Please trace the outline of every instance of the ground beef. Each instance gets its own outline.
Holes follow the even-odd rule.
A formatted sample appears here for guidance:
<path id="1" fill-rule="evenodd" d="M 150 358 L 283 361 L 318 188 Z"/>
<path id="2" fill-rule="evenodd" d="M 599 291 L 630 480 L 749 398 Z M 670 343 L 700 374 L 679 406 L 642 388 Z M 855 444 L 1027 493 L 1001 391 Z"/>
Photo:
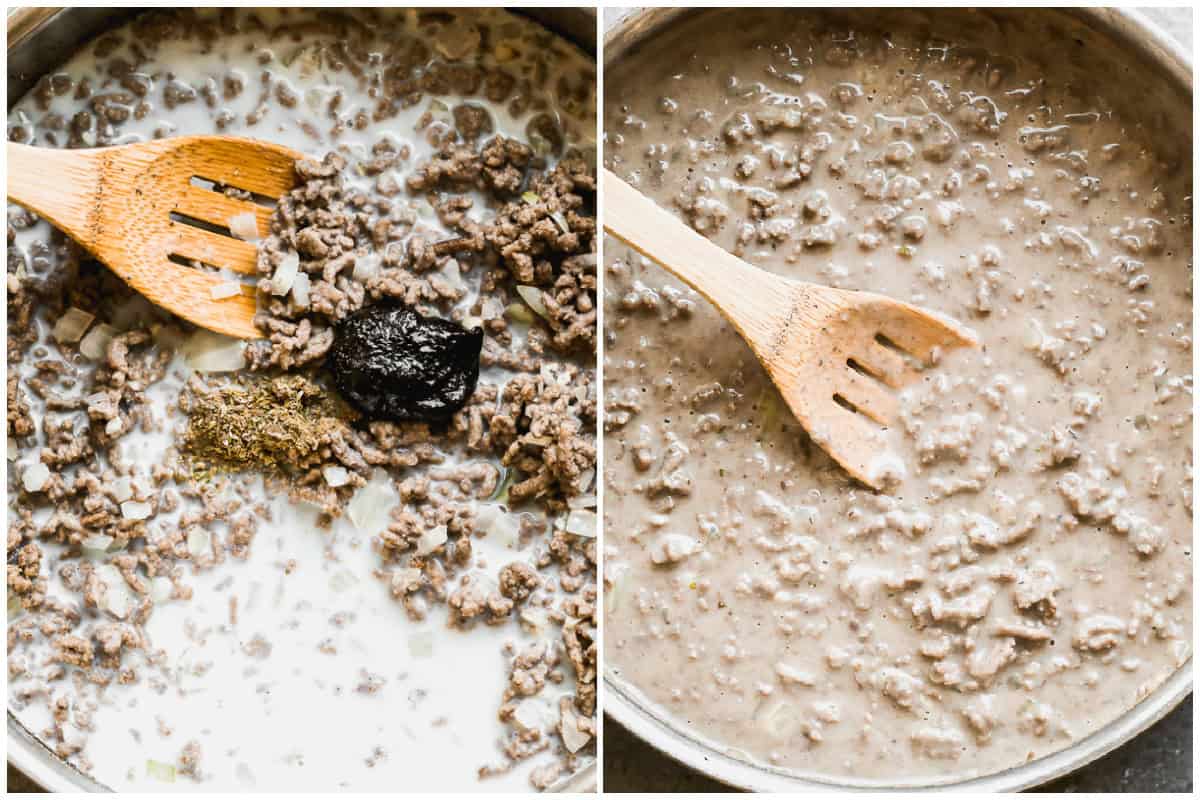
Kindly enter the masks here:
<path id="1" fill-rule="evenodd" d="M 564 353 L 579 348 L 595 350 L 596 297 L 595 218 L 590 209 L 595 205 L 595 169 L 580 158 L 568 157 L 548 174 L 534 178 L 520 200 L 512 201 L 501 208 L 495 221 L 487 227 L 486 240 L 500 255 L 505 266 L 516 283 L 540 287 L 547 314 L 545 319 L 554 333 L 551 345 Z"/>
<path id="2" fill-rule="evenodd" d="M 63 663 L 86 668 L 92 664 L 94 657 L 94 648 L 91 642 L 81 637 L 74 635 L 64 635 L 57 638 L 52 642 L 55 652 L 55 659 Z"/>
<path id="3" fill-rule="evenodd" d="M 407 179 L 407 187 L 413 193 L 444 191 L 464 192 L 474 189 L 500 196 L 508 196 L 517 192 L 533 159 L 533 153 L 529 146 L 514 139 L 498 136 L 489 140 L 478 150 L 468 145 L 447 145 Z"/>
<path id="4" fill-rule="evenodd" d="M 30 406 L 19 384 L 19 380 L 16 374 L 9 374 L 7 382 L 7 415 L 8 435 L 14 437 L 24 437 L 30 435 L 34 430 L 34 422 L 30 413 Z"/>
<path id="5" fill-rule="evenodd" d="M 502 595 L 515 601 L 523 601 L 535 590 L 540 587 L 541 581 L 536 571 L 527 564 L 520 562 L 514 562 L 507 565 L 501 570 L 499 578 L 500 582 L 499 590 Z"/>
<path id="6" fill-rule="evenodd" d="M 7 584 L 10 594 L 19 597 L 23 608 L 28 608 L 39 606 L 44 598 L 46 586 L 45 578 L 40 575 L 41 570 L 42 552 L 35 542 L 27 541 L 22 531 L 20 527 L 10 527 L 8 535 L 8 549 Z"/>
<path id="7" fill-rule="evenodd" d="M 185 745 L 177 759 L 178 771 L 196 781 L 202 780 L 202 775 L 200 771 L 200 763 L 202 755 L 200 744 L 193 739 Z"/>
<path id="8" fill-rule="evenodd" d="M 558 371 L 550 370 L 536 377 L 521 375 L 510 381 L 502 394 L 500 410 L 489 420 L 493 449 L 503 448 L 503 463 L 526 476 L 512 487 L 510 494 L 514 501 L 539 498 L 557 507 L 556 497 L 581 494 L 594 477 L 596 456 L 594 436 L 596 413 L 593 385 L 588 374 L 580 374 L 573 367 L 565 366 Z"/>

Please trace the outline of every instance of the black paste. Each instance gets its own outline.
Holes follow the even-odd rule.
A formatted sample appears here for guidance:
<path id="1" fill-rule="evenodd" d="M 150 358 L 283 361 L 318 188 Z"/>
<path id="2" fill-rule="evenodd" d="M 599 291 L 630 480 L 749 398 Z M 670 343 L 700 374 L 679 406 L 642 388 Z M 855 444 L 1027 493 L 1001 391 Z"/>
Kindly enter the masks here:
<path id="1" fill-rule="evenodd" d="M 469 331 L 448 320 L 423 316 L 408 308 L 396 305 L 374 305 L 359 311 L 340 322 L 327 361 L 338 389 L 352 404 L 370 418 L 398 421 L 444 421 L 465 405 L 475 389 L 484 334 L 480 327 Z"/>

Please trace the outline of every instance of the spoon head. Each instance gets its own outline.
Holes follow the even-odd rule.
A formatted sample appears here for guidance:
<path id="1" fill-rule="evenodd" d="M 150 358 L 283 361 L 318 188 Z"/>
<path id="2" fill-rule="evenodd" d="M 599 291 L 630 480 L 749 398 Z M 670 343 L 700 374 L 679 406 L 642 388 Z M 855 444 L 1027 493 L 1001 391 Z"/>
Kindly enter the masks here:
<path id="1" fill-rule="evenodd" d="M 898 391 L 937 365 L 946 352 L 957 348 L 979 346 L 976 335 L 964 326 L 940 314 L 879 295 L 867 293 L 837 292 L 822 320 L 788 337 L 766 365 L 789 407 L 814 440 L 854 478 L 876 489 L 883 489 L 904 472 L 904 460 L 893 450 L 891 430 L 900 415 Z"/>
<path id="2" fill-rule="evenodd" d="M 295 185 L 294 163 L 302 155 L 278 145 L 235 137 L 194 136 L 174 138 L 100 151 L 106 197 L 102 209 L 102 233 L 92 248 L 99 258 L 151 301 L 204 328 L 238 338 L 256 338 L 263 335 L 254 324 L 257 291 L 253 282 L 237 281 L 227 273 L 253 278 L 257 273 L 257 239 L 268 235 L 274 203 Z"/>

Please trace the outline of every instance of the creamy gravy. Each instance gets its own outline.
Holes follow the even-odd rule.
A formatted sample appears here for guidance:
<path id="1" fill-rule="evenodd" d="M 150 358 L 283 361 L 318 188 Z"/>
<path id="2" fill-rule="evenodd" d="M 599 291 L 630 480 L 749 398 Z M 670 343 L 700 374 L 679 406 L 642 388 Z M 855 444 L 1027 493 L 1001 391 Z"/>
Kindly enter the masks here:
<path id="1" fill-rule="evenodd" d="M 1084 34 L 1039 14 L 862 13 L 847 15 L 742 10 L 697 15 L 607 71 L 605 159 L 609 167 L 722 246 L 767 270 L 846 288 L 874 290 L 947 313 L 975 329 L 986 347 L 951 355 L 902 396 L 902 422 L 890 432 L 897 486 L 884 495 L 851 483 L 798 427 L 741 338 L 699 296 L 611 239 L 606 242 L 605 653 L 609 672 L 686 732 L 750 759 L 809 774 L 925 783 L 992 773 L 1064 748 L 1124 713 L 1191 657 L 1192 355 L 1190 121 L 1169 119 L 1157 84 L 1108 59 Z"/>

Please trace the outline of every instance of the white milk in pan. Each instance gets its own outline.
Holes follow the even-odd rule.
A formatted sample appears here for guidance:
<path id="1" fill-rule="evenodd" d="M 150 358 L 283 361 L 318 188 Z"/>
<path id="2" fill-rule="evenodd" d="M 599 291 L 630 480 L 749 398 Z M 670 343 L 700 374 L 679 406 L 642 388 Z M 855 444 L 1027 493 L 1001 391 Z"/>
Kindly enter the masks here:
<path id="1" fill-rule="evenodd" d="M 48 636 L 12 646 L 31 617 L 9 587 L 10 711 L 53 747 L 76 750 L 69 759 L 115 790 L 308 791 L 522 790 L 551 781 L 565 750 L 558 738 L 560 698 L 575 694 L 574 671 L 563 662 L 541 692 L 521 704 L 520 725 L 544 728 L 548 749 L 481 780 L 480 769 L 505 765 L 503 747 L 514 726 L 497 718 L 514 652 L 542 639 L 560 643 L 561 628 L 537 608 L 519 625 L 520 609 L 502 624 L 450 629 L 445 603 L 434 604 L 425 620 L 413 621 L 389 591 L 379 554 L 366 534 L 344 516 L 322 529 L 316 508 L 267 491 L 256 478 L 249 499 L 264 512 L 246 560 L 232 559 L 198 570 L 183 562 L 180 582 L 193 590 L 192 599 L 169 599 L 170 583 L 153 583 L 154 609 L 144 627 L 145 649 L 127 648 L 120 666 L 137 671 L 132 685 L 91 686 L 77 669 L 48 683 L 43 679 L 52 659 Z M 150 80 L 150 112 L 121 122 L 111 144 L 141 141 L 158 136 L 217 132 L 266 138 L 319 157 L 338 146 L 354 161 L 386 135 L 412 151 L 395 173 L 399 183 L 434 152 L 417 121 L 430 112 L 442 124 L 456 96 L 428 97 L 384 120 L 348 127 L 335 142 L 329 138 L 330 119 L 319 114 L 340 89 L 344 107 L 372 107 L 378 97 L 341 73 L 327 73 L 305 48 L 310 34 L 264 41 L 262 33 L 230 32 L 209 43 L 187 34 L 162 42 L 149 62 L 139 59 L 130 36 L 100 58 L 91 45 L 58 70 L 75 83 L 90 78 L 95 96 L 106 83 L 101 70 L 121 56 L 137 66 L 134 80 Z M 442 30 L 444 39 L 433 38 L 434 58 L 476 58 L 488 68 L 503 61 L 518 73 L 538 58 L 550 36 L 530 23 L 497 10 L 447 17 L 431 30 L 414 10 L 378 11 L 372 21 L 389 40 Z M 179 354 L 163 379 L 148 389 L 158 430 L 130 432 L 119 441 L 120 459 L 133 464 L 132 485 L 150 487 L 149 469 L 163 462 L 184 416 L 169 410 L 193 370 Z M 589 146 L 595 118 L 590 100 L 580 108 L 563 108 L 549 90 L 531 108 L 517 109 L 473 95 L 471 102 L 487 106 L 496 134 L 526 140 L 529 120 L 539 109 L 556 117 L 568 143 Z M 51 96 L 43 108 L 31 94 L 10 112 L 10 137 L 41 145 L 65 146 L 73 117 L 90 103 L 68 92 Z M 472 538 L 470 574 L 494 585 L 505 563 L 534 560 L 542 541 L 514 535 L 516 524 L 495 524 L 493 535 Z M 19 504 L 18 487 L 40 486 L 39 451 L 46 442 L 40 427 L 16 446 L 9 417 L 9 530 Z M 245 89 L 210 106 L 202 99 L 168 108 L 160 101 L 169 80 L 198 88 L 229 75 L 241 76 Z M 259 105 L 260 50 L 276 55 L 267 68 L 300 99 L 292 106 L 271 100 L 255 126 L 245 120 Z M 58 574 L 64 547 L 43 541 L 41 575 L 48 578 L 47 596 L 79 610 L 81 594 L 65 587 Z M 34 320 L 45 354 L 34 345 L 12 369 L 23 385 L 36 378 L 38 358 L 54 357 L 52 317 L 40 310 Z M 49 236 L 44 222 L 18 230 L 10 246 L 10 282 L 15 257 L 36 275 L 31 245 Z M 582 57 L 558 44 L 551 72 L 570 81 L 592 81 L 593 70 Z M 401 193 L 425 228 L 453 237 L 422 197 Z M 269 29 L 316 13 L 277 10 L 233 11 L 235 21 L 256 13 Z M 479 296 L 480 269 L 463 274 L 468 294 L 453 310 L 460 314 Z M 501 386 L 512 378 L 502 367 L 488 366 L 479 383 Z M 53 508 L 32 493 L 33 524 L 45 524 Z M 41 398 L 27 394 L 34 424 L 52 412 Z M 481 221 L 493 212 L 481 194 L 468 216 Z M 122 321 L 130 327 L 147 309 L 135 299 Z M 463 462 L 463 453 L 447 443 L 442 468 Z M 576 767 L 587 762 L 594 745 L 582 746 L 575 736 Z M 74 392 L 85 392 L 88 359 L 78 359 L 80 381 Z M 112 613 L 85 608 L 83 625 Z M 187 547 L 203 553 L 212 544 L 201 535 Z M 545 581 L 557 580 L 552 564 L 539 572 Z M 51 718 L 55 699 L 62 697 L 59 723 Z M 513 348 L 523 347 L 525 330 L 516 329 Z M 400 502 L 389 486 L 385 508 Z M 95 145 L 95 127 L 80 142 Z M 371 179 L 354 182 L 370 192 Z M 538 504 L 519 509 L 540 514 Z"/>

